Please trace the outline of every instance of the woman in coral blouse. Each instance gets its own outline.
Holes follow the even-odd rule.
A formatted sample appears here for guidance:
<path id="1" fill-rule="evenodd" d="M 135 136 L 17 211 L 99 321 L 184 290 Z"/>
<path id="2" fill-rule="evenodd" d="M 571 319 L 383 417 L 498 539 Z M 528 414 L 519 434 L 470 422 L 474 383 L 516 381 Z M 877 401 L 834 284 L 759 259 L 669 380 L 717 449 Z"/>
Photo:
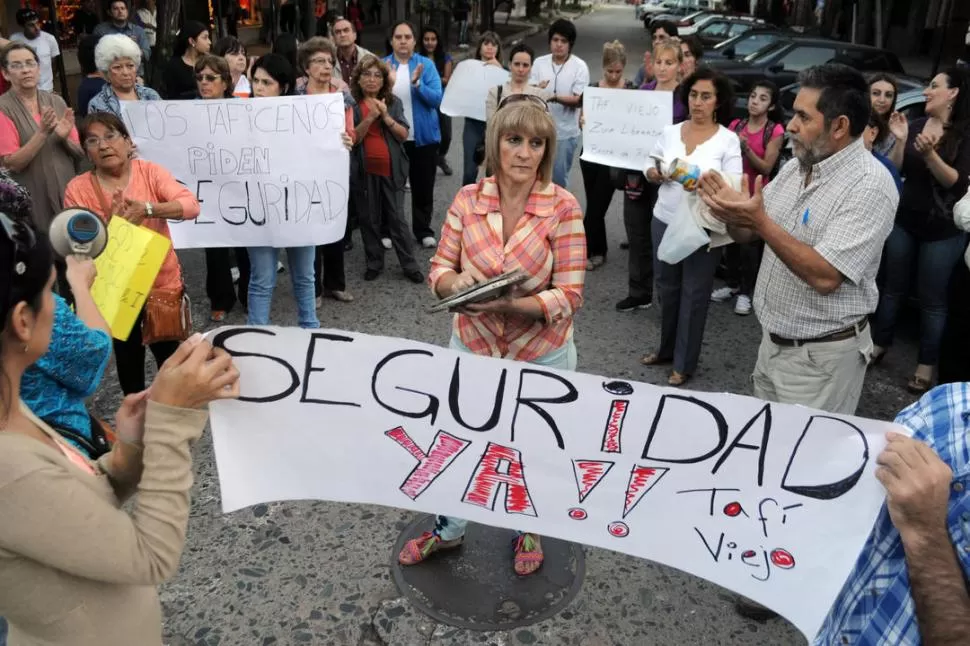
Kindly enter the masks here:
<path id="1" fill-rule="evenodd" d="M 66 186 L 65 206 L 77 206 L 93 212 L 107 222 L 113 214 L 171 239 L 167 221 L 196 218 L 201 206 L 189 190 L 177 182 L 169 171 L 155 163 L 140 159 L 132 159 L 135 149 L 124 123 L 111 113 L 96 113 L 88 116 L 80 125 L 80 140 L 95 169 L 75 178 Z M 127 394 L 140 392 L 145 389 L 145 348 L 142 343 L 141 326 L 144 310 L 137 319 L 127 340 L 113 342 L 118 377 L 123 392 Z M 183 287 L 181 269 L 174 249 L 170 248 L 154 284 L 154 288 L 175 290 Z M 158 367 L 177 349 L 178 341 L 163 341 L 149 345 Z"/>
<path id="2" fill-rule="evenodd" d="M 586 247 L 582 211 L 576 199 L 565 189 L 551 182 L 556 143 L 555 126 L 541 99 L 528 95 L 509 95 L 490 122 L 486 137 L 486 167 L 496 169 L 495 175 L 461 189 L 448 211 L 428 281 L 437 298 L 449 297 L 477 283 L 517 269 L 530 276 L 500 299 L 464 306 L 454 318 L 450 348 L 481 355 L 529 362 L 553 368 L 575 370 L 577 362 L 572 319 L 582 304 L 586 261 Z M 467 521 L 438 515 L 434 530 L 408 542 L 398 557 L 402 565 L 418 564 L 436 551 L 461 546 Z M 544 556 L 538 535 L 521 532 L 514 543 L 514 568 L 517 575 L 530 575 L 540 568 Z"/>

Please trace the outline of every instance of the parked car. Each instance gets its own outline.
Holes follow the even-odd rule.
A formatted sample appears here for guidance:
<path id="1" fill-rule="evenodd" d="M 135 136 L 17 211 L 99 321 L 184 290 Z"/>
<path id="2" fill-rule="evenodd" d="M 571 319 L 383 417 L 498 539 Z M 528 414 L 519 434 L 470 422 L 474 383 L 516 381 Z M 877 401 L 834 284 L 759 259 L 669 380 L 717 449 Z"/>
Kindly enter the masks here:
<path id="1" fill-rule="evenodd" d="M 714 46 L 705 52 L 705 60 L 722 59 L 739 60 L 772 46 L 780 39 L 793 33 L 784 29 L 771 27 L 753 29 L 728 39 Z"/>
<path id="2" fill-rule="evenodd" d="M 730 17 L 714 17 L 698 24 L 695 30 L 682 32 L 686 35 L 693 33 L 697 36 L 705 48 L 712 47 L 730 38 L 740 35 L 765 24 L 762 20 L 752 18 Z"/>
<path id="3" fill-rule="evenodd" d="M 702 11 L 712 12 L 712 4 L 711 0 L 674 0 L 665 12 L 645 15 L 643 20 L 645 28 L 650 28 L 651 24 L 655 22 L 666 21 L 677 23 L 683 18 L 692 14 Z"/>
<path id="4" fill-rule="evenodd" d="M 637 21 L 645 21 L 651 14 L 663 13 L 667 11 L 671 8 L 675 0 L 645 0 L 636 4 L 635 9 L 635 16 Z"/>
<path id="5" fill-rule="evenodd" d="M 703 21 L 722 15 L 710 10 L 700 10 L 677 19 L 669 20 L 677 26 L 679 35 L 687 35 L 686 30 L 694 28 Z"/>
<path id="6" fill-rule="evenodd" d="M 901 113 L 910 121 L 924 116 L 926 99 L 923 92 L 927 84 L 924 80 L 909 76 L 895 76 L 899 92 L 896 103 L 896 110 Z M 800 84 L 794 83 L 780 89 L 779 94 L 781 106 L 785 115 L 786 123 L 794 114 L 794 102 L 800 88 Z M 746 110 L 747 97 L 744 98 L 744 106 Z"/>
<path id="7" fill-rule="evenodd" d="M 753 83 L 761 79 L 768 79 L 780 87 L 794 83 L 801 71 L 810 67 L 830 62 L 843 62 L 864 72 L 883 71 L 896 74 L 904 74 L 904 69 L 895 54 L 887 50 L 826 39 L 795 36 L 784 36 L 769 47 L 758 51 L 740 60 L 711 58 L 707 64 L 726 74 L 732 81 L 736 93 L 748 94 Z"/>

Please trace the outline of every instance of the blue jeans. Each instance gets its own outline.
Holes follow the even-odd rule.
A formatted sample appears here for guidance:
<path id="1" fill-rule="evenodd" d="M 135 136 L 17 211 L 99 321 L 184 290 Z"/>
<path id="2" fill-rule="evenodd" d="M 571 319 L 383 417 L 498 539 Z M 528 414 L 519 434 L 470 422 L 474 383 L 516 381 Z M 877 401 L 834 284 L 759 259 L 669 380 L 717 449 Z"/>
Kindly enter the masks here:
<path id="1" fill-rule="evenodd" d="M 963 234 L 937 241 L 920 241 L 903 228 L 895 225 L 887 240 L 883 263 L 884 273 L 884 283 L 877 309 L 872 318 L 872 335 L 874 344 L 885 348 L 892 344 L 897 318 L 907 296 L 914 265 L 916 269 L 917 291 L 920 313 L 920 334 L 918 364 L 934 366 L 939 362 L 940 345 L 946 321 L 948 305 L 947 299 L 949 281 L 957 262 L 961 262 L 967 241 Z"/>
<path id="2" fill-rule="evenodd" d="M 272 299 L 277 277 L 277 266 L 279 249 L 268 247 L 249 247 L 248 251 L 251 267 L 249 289 L 247 325 L 269 325 Z M 314 264 L 315 246 L 287 248 L 288 264 L 294 295 L 298 310 L 298 320 L 300 328 L 320 328 L 315 306 Z"/>
<path id="3" fill-rule="evenodd" d="M 580 137 L 576 136 L 569 138 L 562 138 L 557 140 L 553 172 L 553 182 L 562 187 L 566 188 L 570 171 L 575 153 L 579 143 Z"/>
<path id="4" fill-rule="evenodd" d="M 573 371 L 577 366 L 577 353 L 574 340 L 570 339 L 565 345 L 531 361 L 528 363 L 552 368 Z M 454 540 L 464 535 L 468 520 L 440 515 L 436 517 L 434 532 L 444 541 Z M 466 352 L 471 352 L 460 340 L 457 336 L 453 334 L 449 344 L 450 349 Z"/>
<path id="5" fill-rule="evenodd" d="M 480 120 L 465 117 L 464 123 L 462 140 L 463 146 L 463 173 L 462 186 L 475 183 L 477 179 L 479 167 L 475 162 L 474 157 L 475 150 L 477 146 L 485 141 L 485 137 L 486 123 Z"/>

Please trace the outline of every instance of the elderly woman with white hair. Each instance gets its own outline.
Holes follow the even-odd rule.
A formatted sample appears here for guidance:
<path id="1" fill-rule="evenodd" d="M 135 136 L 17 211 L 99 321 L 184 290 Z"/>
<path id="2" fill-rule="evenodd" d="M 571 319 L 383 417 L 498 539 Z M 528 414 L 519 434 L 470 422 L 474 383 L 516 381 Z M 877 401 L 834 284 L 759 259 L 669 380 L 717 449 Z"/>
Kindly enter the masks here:
<path id="1" fill-rule="evenodd" d="M 95 64 L 107 81 L 99 93 L 92 98 L 88 105 L 88 113 L 109 112 L 121 118 L 120 101 L 161 100 L 160 95 L 154 90 L 138 83 L 138 71 L 142 57 L 140 48 L 130 37 L 119 34 L 111 34 L 101 37 L 95 49 Z"/>

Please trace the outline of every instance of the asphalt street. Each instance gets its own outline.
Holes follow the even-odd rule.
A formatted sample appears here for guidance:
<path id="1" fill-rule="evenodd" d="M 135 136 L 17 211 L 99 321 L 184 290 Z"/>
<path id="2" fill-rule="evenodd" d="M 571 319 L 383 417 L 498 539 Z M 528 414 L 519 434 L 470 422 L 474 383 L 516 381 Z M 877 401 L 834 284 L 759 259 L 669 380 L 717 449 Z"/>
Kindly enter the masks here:
<path id="1" fill-rule="evenodd" d="M 571 607 L 556 617 L 509 632 L 485 633 L 455 629 L 427 618 L 402 599 L 390 575 L 391 547 L 414 514 L 390 508 L 320 502 L 291 502 L 260 506 L 225 515 L 220 511 L 218 483 L 209 435 L 196 446 L 196 482 L 187 545 L 177 577 L 161 587 L 166 643 L 171 646 L 301 644 L 433 646 L 473 644 L 615 645 L 677 645 L 804 644 L 802 636 L 783 619 L 759 624 L 734 615 L 732 594 L 722 588 L 664 566 L 604 550 L 586 548 L 586 581 Z M 659 384 L 666 382 L 666 370 L 642 367 L 637 360 L 657 343 L 659 322 L 657 309 L 618 314 L 613 305 L 626 295 L 626 253 L 618 247 L 623 238 L 621 194 L 617 193 L 607 218 L 610 250 L 606 265 L 587 275 L 584 307 L 574 320 L 580 371 Z M 365 284 L 362 245 L 358 242 L 346 258 L 348 287 L 357 299 L 350 304 L 327 300 L 319 313 L 323 327 L 399 337 L 445 345 L 449 336 L 449 317 L 426 312 L 431 299 L 426 286 L 410 284 L 401 274 L 391 253 L 383 277 Z M 691 389 L 747 393 L 761 332 L 755 316 L 740 317 L 726 304 L 712 304 L 700 366 Z M 602 43 L 619 38 L 628 49 L 627 76 L 632 79 L 649 38 L 628 4 L 602 7 L 577 21 L 579 36 L 574 52 L 588 62 L 593 80 L 600 78 Z M 859 414 L 887 420 L 915 399 L 904 390 L 905 379 L 916 363 L 912 335 L 903 334 L 892 354 L 868 377 Z M 204 291 L 205 270 L 202 251 L 180 252 L 197 323 L 211 328 Z M 449 156 L 456 175 L 437 177 L 434 226 L 440 227 L 446 209 L 458 189 L 462 156 L 460 119 L 455 122 L 455 140 Z M 287 275 L 280 275 L 272 317 L 277 324 L 296 325 L 297 319 Z M 96 409 L 110 419 L 121 396 L 112 370 L 96 400 Z M 570 176 L 570 190 L 584 203 L 578 159 Z M 539 54 L 547 52 L 544 32 L 529 39 Z M 228 315 L 227 324 L 245 324 L 245 315 L 239 307 Z M 426 265 L 432 252 L 418 251 Z"/>

